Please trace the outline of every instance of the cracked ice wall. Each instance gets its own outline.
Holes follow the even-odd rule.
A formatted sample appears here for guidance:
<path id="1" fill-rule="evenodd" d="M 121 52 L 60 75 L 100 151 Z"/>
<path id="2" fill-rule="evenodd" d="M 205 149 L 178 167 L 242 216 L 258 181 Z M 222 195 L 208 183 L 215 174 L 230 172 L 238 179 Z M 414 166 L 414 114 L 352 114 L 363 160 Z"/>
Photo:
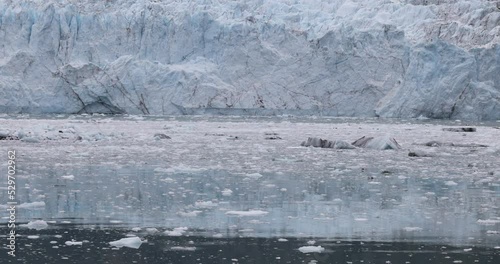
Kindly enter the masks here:
<path id="1" fill-rule="evenodd" d="M 359 116 L 456 118 L 477 120 L 500 119 L 500 4 L 496 1 L 479 0 L 463 1 L 394 1 L 316 1 L 312 0 L 278 1 L 229 1 L 225 0 L 173 1 L 135 1 L 127 0 L 93 1 L 14 1 L 0 0 L 0 113 L 68 113 L 101 112 L 141 114 L 180 114 L 209 112 L 241 114 L 247 111 L 257 114 L 281 113 Z"/>

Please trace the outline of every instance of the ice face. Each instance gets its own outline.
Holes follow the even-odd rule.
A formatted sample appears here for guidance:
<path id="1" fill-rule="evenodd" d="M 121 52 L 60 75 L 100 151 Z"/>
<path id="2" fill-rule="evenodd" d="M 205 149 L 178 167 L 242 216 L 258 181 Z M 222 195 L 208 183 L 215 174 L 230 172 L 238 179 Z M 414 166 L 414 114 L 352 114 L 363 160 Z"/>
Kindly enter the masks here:
<path id="1" fill-rule="evenodd" d="M 199 113 L 316 114 L 342 116 L 363 116 L 453 118 L 479 120 L 500 118 L 500 61 L 500 16 L 495 2 L 483 0 L 463 1 L 441 1 L 437 4 L 428 4 L 422 1 L 353 1 L 349 0 L 245 1 L 135 1 L 127 0 L 105 1 L 36 1 L 22 2 L 0 0 L 0 37 L 0 112 L 45 113 L 83 113 L 180 114 Z"/>

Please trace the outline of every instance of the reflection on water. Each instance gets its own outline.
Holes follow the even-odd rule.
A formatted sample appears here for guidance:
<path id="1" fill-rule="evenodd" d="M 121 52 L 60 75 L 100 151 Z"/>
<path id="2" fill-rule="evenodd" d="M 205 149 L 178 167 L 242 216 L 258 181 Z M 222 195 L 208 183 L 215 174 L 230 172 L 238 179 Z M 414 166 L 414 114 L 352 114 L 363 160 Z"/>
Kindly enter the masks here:
<path id="1" fill-rule="evenodd" d="M 110 226 L 127 228 L 136 227 L 155 227 L 162 231 L 166 229 L 183 226 L 188 227 L 193 235 L 228 237 L 313 237 L 351 239 L 370 241 L 430 241 L 447 244 L 477 245 L 491 247 L 499 245 L 500 209 L 500 187 L 467 179 L 451 181 L 437 177 L 419 178 L 386 171 L 375 178 L 367 178 L 354 172 L 340 175 L 320 171 L 315 175 L 289 174 L 238 174 L 217 170 L 198 170 L 187 168 L 161 169 L 167 165 L 143 167 L 91 166 L 75 168 L 67 173 L 75 177 L 62 178 L 56 167 L 22 168 L 32 174 L 18 179 L 18 189 L 17 198 L 24 203 L 43 201 L 45 206 L 18 210 L 18 220 L 26 222 L 35 219 L 52 220 L 61 225 L 72 224 L 103 227 Z M 245 216 L 229 215 L 227 211 L 244 211 L 259 210 L 255 215 Z M 332 166 L 331 171 L 344 169 Z"/>

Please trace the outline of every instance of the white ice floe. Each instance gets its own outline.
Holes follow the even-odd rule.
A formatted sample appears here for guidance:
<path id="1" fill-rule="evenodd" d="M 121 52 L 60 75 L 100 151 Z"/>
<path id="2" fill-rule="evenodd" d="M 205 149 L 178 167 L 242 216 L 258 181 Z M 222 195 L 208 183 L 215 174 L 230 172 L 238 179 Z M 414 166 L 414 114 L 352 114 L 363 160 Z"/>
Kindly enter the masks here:
<path id="1" fill-rule="evenodd" d="M 500 222 L 500 220 L 498 219 L 488 219 L 482 220 L 484 219 L 478 219 L 477 222 L 478 224 L 483 225 L 492 225 L 499 224 Z"/>
<path id="2" fill-rule="evenodd" d="M 323 247 L 319 246 L 302 246 L 304 247 L 300 247 L 298 250 L 303 253 L 320 253 L 324 251 L 325 249 Z"/>
<path id="3" fill-rule="evenodd" d="M 450 180 L 451 181 L 446 181 L 444 184 L 448 186 L 456 186 L 459 184 L 455 182 Z"/>
<path id="4" fill-rule="evenodd" d="M 223 196 L 231 196 L 233 192 L 231 189 L 225 188 L 225 189 L 221 191 L 223 192 L 221 192 Z"/>
<path id="5" fill-rule="evenodd" d="M 189 229 L 186 227 L 177 227 L 172 230 L 168 230 L 164 232 L 167 236 L 181 236 Z"/>
<path id="6" fill-rule="evenodd" d="M 175 246 L 170 248 L 172 249 L 170 250 L 179 251 L 195 251 L 196 249 L 196 247 L 185 247 L 179 246 Z"/>
<path id="7" fill-rule="evenodd" d="M 267 214 L 270 212 L 259 210 L 251 210 L 247 211 L 228 211 L 225 213 L 226 215 L 235 216 L 242 216 L 240 217 L 247 216 L 262 216 Z"/>
<path id="8" fill-rule="evenodd" d="M 65 175 L 60 177 L 63 179 L 70 180 L 74 180 L 75 176 L 73 175 Z"/>
<path id="9" fill-rule="evenodd" d="M 40 237 L 37 235 L 28 235 L 27 238 L 30 239 L 37 239 Z"/>
<path id="10" fill-rule="evenodd" d="M 31 229 L 41 230 L 47 228 L 48 226 L 47 222 L 43 220 L 36 220 L 34 221 L 30 221 L 30 222 L 26 224 L 22 224 L 19 226 L 24 227 Z"/>
<path id="11" fill-rule="evenodd" d="M 205 209 L 216 207 L 218 206 L 218 204 L 211 201 L 199 201 L 195 202 L 195 207 Z"/>
<path id="12" fill-rule="evenodd" d="M 169 167 L 171 168 L 157 168 L 153 171 L 157 172 L 166 173 L 172 173 L 170 174 L 177 173 L 185 173 L 189 174 L 193 173 L 197 173 L 205 171 L 207 169 L 196 168 L 190 167 L 182 164 L 178 164 L 180 165 Z"/>
<path id="13" fill-rule="evenodd" d="M 71 240 L 73 241 L 66 241 L 65 244 L 69 246 L 77 245 L 81 245 L 84 243 L 81 241 L 77 241 Z"/>
<path id="14" fill-rule="evenodd" d="M 153 227 L 154 228 L 148 228 L 144 229 L 147 231 L 145 232 L 152 233 L 156 233 L 160 231 L 158 229 Z"/>
<path id="15" fill-rule="evenodd" d="M 199 214 L 203 212 L 204 211 L 197 210 L 193 210 L 195 211 L 185 212 L 178 212 L 178 216 L 179 215 L 183 217 L 195 217 L 199 215 Z"/>
<path id="16" fill-rule="evenodd" d="M 138 237 L 126 237 L 128 238 L 123 238 L 119 240 L 115 241 L 109 242 L 110 245 L 118 248 L 125 247 L 137 249 L 145 242 Z"/>
<path id="17" fill-rule="evenodd" d="M 263 177 L 263 175 L 259 173 L 251 173 L 244 175 L 249 178 L 255 179 L 259 179 L 259 178 Z"/>

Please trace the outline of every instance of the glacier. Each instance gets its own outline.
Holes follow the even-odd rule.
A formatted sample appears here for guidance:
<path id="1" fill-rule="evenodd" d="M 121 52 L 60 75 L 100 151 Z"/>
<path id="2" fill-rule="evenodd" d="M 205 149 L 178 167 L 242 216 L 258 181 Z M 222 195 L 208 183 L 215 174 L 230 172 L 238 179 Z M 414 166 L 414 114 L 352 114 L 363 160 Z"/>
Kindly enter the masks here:
<path id="1" fill-rule="evenodd" d="M 115 113 L 165 115 L 190 114 L 277 114 L 412 118 L 421 117 L 472 120 L 500 120 L 500 2 L 488 0 L 373 0 L 292 0 L 274 1 L 252 0 L 241 1 L 219 0 L 115 0 L 99 1 L 43 0 L 23 1 L 0 0 L 0 112 L 41 114 L 54 113 Z"/>

